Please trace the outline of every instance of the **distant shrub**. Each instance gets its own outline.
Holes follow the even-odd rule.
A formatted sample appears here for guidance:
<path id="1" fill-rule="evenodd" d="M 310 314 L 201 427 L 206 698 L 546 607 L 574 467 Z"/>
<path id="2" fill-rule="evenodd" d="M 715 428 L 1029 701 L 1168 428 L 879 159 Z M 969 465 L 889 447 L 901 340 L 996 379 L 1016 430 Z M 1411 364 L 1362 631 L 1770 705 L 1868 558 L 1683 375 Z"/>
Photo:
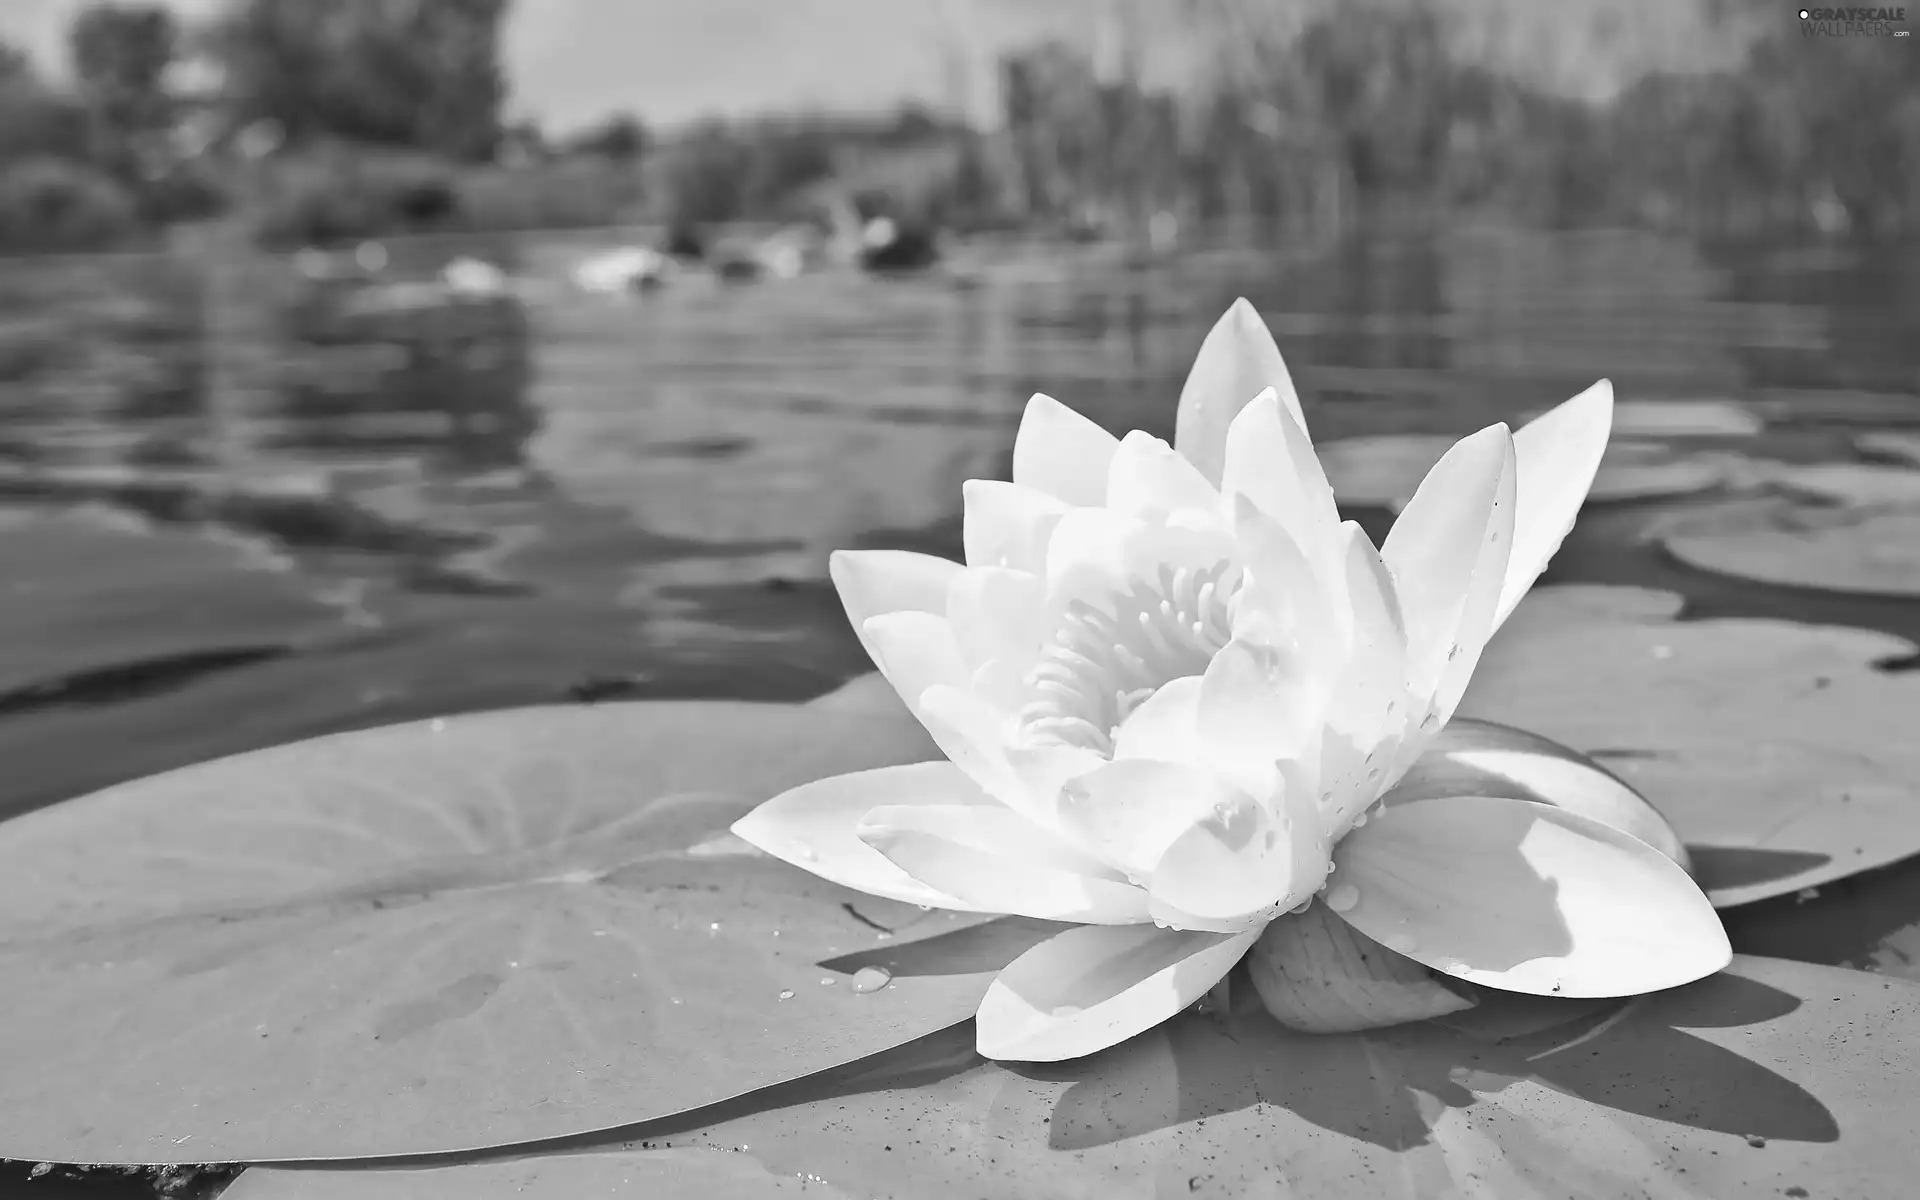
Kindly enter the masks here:
<path id="1" fill-rule="evenodd" d="M 270 247 L 321 246 L 397 234 L 577 227 L 613 224 L 638 192 L 632 172 L 618 164 L 590 158 L 562 159 L 511 166 L 465 167 L 429 158 L 337 145 L 327 150 L 294 156 L 273 165 L 268 183 L 252 197 L 255 240 Z"/>
<path id="2" fill-rule="evenodd" d="M 342 146 L 285 158 L 272 164 L 263 190 L 254 196 L 253 226 L 256 240 L 271 247 L 326 245 L 397 233 L 448 228 L 458 214 L 459 204 L 451 166 L 416 156 L 363 153 Z"/>
<path id="3" fill-rule="evenodd" d="M 595 227 L 623 223 L 641 195 L 637 174 L 626 162 L 584 156 L 556 159 L 510 167 L 481 167 L 462 173 L 458 182 L 463 228 L 475 231 Z"/>
<path id="4" fill-rule="evenodd" d="M 135 197 L 112 177 L 84 165 L 53 158 L 33 157 L 0 166 L 0 248 L 12 252 L 65 252 L 111 248 L 132 239 L 143 230 Z"/>

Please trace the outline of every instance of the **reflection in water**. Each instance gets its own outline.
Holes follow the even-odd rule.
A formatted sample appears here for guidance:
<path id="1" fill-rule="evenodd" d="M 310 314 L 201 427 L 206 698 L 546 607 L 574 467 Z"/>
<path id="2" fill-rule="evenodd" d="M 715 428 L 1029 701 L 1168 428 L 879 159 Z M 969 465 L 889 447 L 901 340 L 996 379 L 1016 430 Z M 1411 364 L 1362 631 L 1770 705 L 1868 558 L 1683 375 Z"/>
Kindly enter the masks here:
<path id="1" fill-rule="evenodd" d="M 288 261 L 213 242 L 179 255 L 7 264 L 0 285 L 0 495 L 24 521 L 59 503 L 90 502 L 195 536 L 210 530 L 252 546 L 290 588 L 343 615 L 329 634 L 300 630 L 248 644 L 299 644 L 298 669 L 326 680 L 332 655 L 357 656 L 374 629 L 398 678 L 384 693 L 443 708 L 557 698 L 581 678 L 618 677 L 654 693 L 806 694 L 862 667 L 824 574 L 827 552 L 841 546 L 900 546 L 957 556 L 961 481 L 1007 474 L 1012 434 L 1027 396 L 1045 390 L 1112 428 L 1171 436 L 1175 397 L 1204 331 L 1237 294 L 1263 310 L 1288 354 L 1318 440 L 1382 432 L 1462 433 L 1554 402 L 1609 374 L 1627 399 L 1726 397 L 1761 404 L 1768 452 L 1809 459 L 1852 454 L 1833 424 L 1920 425 L 1912 351 L 1920 278 L 1911 255 L 1842 250 L 1815 256 L 1711 248 L 1630 232 L 1552 235 L 1466 230 L 1285 253 L 1218 247 L 1128 262 L 1101 248 L 979 243 L 947 272 L 894 280 L 831 271 L 745 287 L 685 286 L 618 298 L 582 294 L 566 284 L 575 265 L 618 240 L 582 235 L 394 242 L 383 269 L 337 280 L 305 276 Z M 113 629 L 77 627 L 53 653 L 91 671 L 136 628 L 142 655 L 212 653 L 203 633 L 185 638 L 178 597 L 167 607 L 118 609 Z M 1605 516 L 1580 535 L 1562 575 L 1676 583 L 1632 544 L 1630 521 Z M 497 295 L 458 295 L 435 281 L 456 256 L 500 266 L 527 285 Z M 232 605 L 237 568 L 207 566 L 195 595 L 206 612 Z M 304 732 L 396 713 L 345 699 L 304 719 Z M 1836 602 L 1830 620 L 1880 619 Z M 18 571 L 67 570 L 15 557 Z M 295 670 L 279 659 L 236 672 Z M 110 572 L 97 587 L 138 589 Z"/>

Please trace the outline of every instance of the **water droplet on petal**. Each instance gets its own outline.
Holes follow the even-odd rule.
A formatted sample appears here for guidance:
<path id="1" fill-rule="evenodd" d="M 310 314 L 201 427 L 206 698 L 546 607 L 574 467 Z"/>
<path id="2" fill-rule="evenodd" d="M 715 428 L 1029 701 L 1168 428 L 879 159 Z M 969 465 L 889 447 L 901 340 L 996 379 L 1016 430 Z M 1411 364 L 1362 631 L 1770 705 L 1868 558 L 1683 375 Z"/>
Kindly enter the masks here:
<path id="1" fill-rule="evenodd" d="M 836 981 L 833 977 L 822 977 L 819 981 L 820 985 L 825 986 L 832 986 Z"/>
<path id="2" fill-rule="evenodd" d="M 1356 906 L 1361 896 L 1356 886 L 1342 883 L 1331 888 L 1325 894 L 1325 901 L 1329 909 L 1337 913 L 1348 912 Z"/>
<path id="3" fill-rule="evenodd" d="M 795 992 L 791 989 L 784 989 L 778 993 L 778 999 L 784 1001 L 793 998 Z"/>
<path id="4" fill-rule="evenodd" d="M 681 998 L 673 997 L 670 1002 L 674 1005 L 681 1005 L 683 1002 Z"/>
<path id="5" fill-rule="evenodd" d="M 1309 909 L 1313 902 L 1313 897 L 1309 896 L 1287 911 L 1292 914 L 1298 914 L 1303 913 Z"/>
<path id="6" fill-rule="evenodd" d="M 813 847 L 805 842 L 796 842 L 793 847 L 793 852 L 796 858 L 806 862 L 816 861 L 818 856 Z"/>
<path id="7" fill-rule="evenodd" d="M 1455 660 L 1462 651 L 1461 646 L 1457 643 L 1450 646 L 1447 657 L 1449 661 Z"/>
<path id="8" fill-rule="evenodd" d="M 722 927 L 720 922 L 714 922 L 709 925 L 709 931 L 710 935 L 718 933 Z"/>
<path id="9" fill-rule="evenodd" d="M 1437 713 L 1429 712 L 1423 719 L 1420 726 L 1424 730 L 1430 730 L 1439 724 L 1439 717 Z"/>
<path id="10" fill-rule="evenodd" d="M 1368 770 L 1366 778 L 1369 784 L 1378 782 L 1383 774 L 1382 768 L 1376 765 Z"/>
<path id="11" fill-rule="evenodd" d="M 886 987 L 892 980 L 892 976 L 888 968 L 877 966 L 867 966 L 857 970 L 852 979 L 852 989 L 855 993 L 862 994 L 872 993 Z"/>
<path id="12" fill-rule="evenodd" d="M 1366 825 L 1369 819 L 1368 813 L 1362 812 L 1354 817 L 1352 823 L 1352 827 L 1357 829 Z"/>

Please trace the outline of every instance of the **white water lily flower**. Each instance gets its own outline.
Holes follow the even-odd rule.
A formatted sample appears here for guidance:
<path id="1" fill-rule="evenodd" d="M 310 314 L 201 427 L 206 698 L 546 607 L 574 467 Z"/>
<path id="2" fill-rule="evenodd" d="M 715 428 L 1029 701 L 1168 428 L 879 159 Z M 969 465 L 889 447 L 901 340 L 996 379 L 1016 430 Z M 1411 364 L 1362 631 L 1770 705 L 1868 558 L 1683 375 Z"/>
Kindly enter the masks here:
<path id="1" fill-rule="evenodd" d="M 978 1048 L 990 1058 L 1044 1060 L 1082 1056 L 1147 1029 L 1205 996 L 1257 942 L 1253 977 L 1274 1013 L 1304 1027 L 1341 1028 L 1288 989 L 1357 946 L 1348 928 L 1396 952 L 1368 970 L 1378 1011 L 1402 1020 L 1467 1006 L 1425 969 L 1500 989 L 1584 997 L 1631 995 L 1690 982 L 1726 965 L 1730 946 L 1709 902 L 1673 857 L 1595 817 L 1534 800 L 1445 793 L 1380 805 L 1452 715 L 1484 646 L 1559 548 L 1591 483 L 1611 426 L 1611 387 L 1603 381 L 1513 434 L 1497 424 L 1459 442 L 1433 468 L 1379 550 L 1356 524 L 1340 520 L 1280 354 L 1252 307 L 1240 300 L 1206 339 L 1180 402 L 1175 447 L 1138 431 L 1120 440 L 1044 395 L 1030 401 L 1015 441 L 1012 482 L 972 480 L 964 486 L 964 565 L 904 551 L 837 552 L 831 575 L 866 649 L 948 759 L 823 779 L 772 799 L 734 826 L 739 836 L 777 857 L 867 892 L 930 905 L 1075 923 L 1006 966 L 978 1009 Z"/>

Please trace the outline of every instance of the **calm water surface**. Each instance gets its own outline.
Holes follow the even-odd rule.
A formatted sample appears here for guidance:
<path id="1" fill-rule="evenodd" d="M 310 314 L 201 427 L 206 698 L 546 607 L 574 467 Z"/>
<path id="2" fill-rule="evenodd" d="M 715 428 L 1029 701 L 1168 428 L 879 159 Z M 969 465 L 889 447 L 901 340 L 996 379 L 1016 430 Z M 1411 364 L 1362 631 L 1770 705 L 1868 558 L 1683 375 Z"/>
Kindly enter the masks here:
<path id="1" fill-rule="evenodd" d="M 824 575 L 831 548 L 899 546 L 958 556 L 960 482 L 1005 475 L 1022 404 L 1041 389 L 1120 431 L 1137 427 L 1170 438 L 1175 396 L 1204 331 L 1237 294 L 1263 311 L 1294 368 L 1317 440 L 1391 431 L 1459 434 L 1557 402 L 1605 375 L 1628 400 L 1729 398 L 1758 405 L 1772 422 L 1759 448 L 1784 459 L 1848 459 L 1854 429 L 1920 427 L 1920 269 L 1913 254 L 1813 248 L 1723 251 L 1637 234 L 1460 233 L 1277 251 L 1208 250 L 1143 264 L 1102 249 L 981 244 L 943 273 L 893 281 L 836 273 L 738 287 L 693 280 L 624 302 L 572 293 L 561 283 L 593 238 L 525 238 L 480 246 L 396 245 L 390 278 L 427 277 L 457 249 L 489 253 L 527 282 L 518 297 L 423 305 L 401 292 L 307 281 L 287 261 L 234 254 L 0 263 L 0 540 L 9 566 L 0 593 L 0 816 L 140 774 L 285 740 L 432 714 L 613 695 L 803 699 L 867 668 Z M 1920 633 L 1911 604 L 1805 596 L 1712 579 L 1662 561 L 1624 534 L 1645 506 L 1596 508 L 1550 578 L 1651 583 L 1686 591 L 1698 611 L 1788 615 Z M 1386 514 L 1358 513 L 1378 534 Z"/>

